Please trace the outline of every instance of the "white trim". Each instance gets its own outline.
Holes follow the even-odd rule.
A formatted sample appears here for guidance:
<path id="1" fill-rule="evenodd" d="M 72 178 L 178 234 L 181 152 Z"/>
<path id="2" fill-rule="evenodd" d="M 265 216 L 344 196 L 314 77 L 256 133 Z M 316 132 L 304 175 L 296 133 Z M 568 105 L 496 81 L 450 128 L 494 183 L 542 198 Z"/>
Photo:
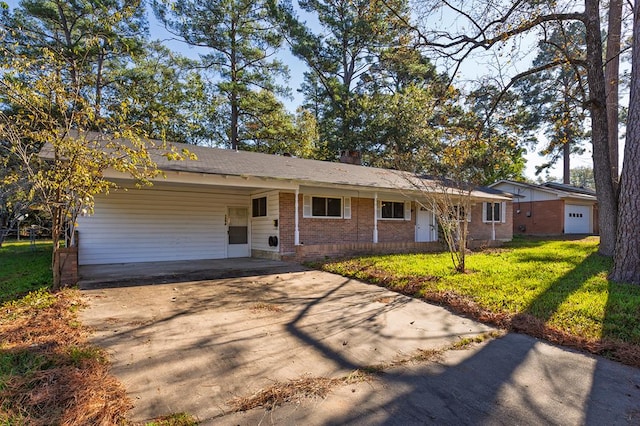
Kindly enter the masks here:
<path id="1" fill-rule="evenodd" d="M 344 197 L 342 203 L 343 201 L 343 218 L 346 219 L 351 219 L 351 210 L 352 212 L 351 205 L 351 197 Z"/>
<path id="2" fill-rule="evenodd" d="M 308 218 L 312 217 L 311 204 L 311 196 L 307 195 L 303 195 L 303 217 Z"/>
<path id="3" fill-rule="evenodd" d="M 492 217 L 492 221 L 487 219 L 487 204 L 491 204 L 492 216 L 495 210 L 495 204 L 498 204 L 498 202 L 490 202 L 482 202 L 482 223 L 506 223 L 506 202 L 500 202 L 500 220 L 493 220 L 496 219 Z"/>
<path id="4" fill-rule="evenodd" d="M 373 243 L 378 243 L 378 194 L 377 191 L 374 195 L 374 220 L 373 239 Z"/>
<path id="5" fill-rule="evenodd" d="M 294 217 L 294 245 L 296 246 L 300 245 L 299 219 L 299 188 L 295 188 L 294 212 L 295 210 Z"/>

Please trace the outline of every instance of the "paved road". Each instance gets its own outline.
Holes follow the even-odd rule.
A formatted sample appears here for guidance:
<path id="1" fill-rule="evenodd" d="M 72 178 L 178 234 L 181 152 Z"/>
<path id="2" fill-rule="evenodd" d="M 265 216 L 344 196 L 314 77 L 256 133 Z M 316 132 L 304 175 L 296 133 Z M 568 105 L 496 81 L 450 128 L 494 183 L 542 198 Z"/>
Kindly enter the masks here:
<path id="1" fill-rule="evenodd" d="M 491 328 L 451 313 L 447 310 L 372 286 L 324 272 L 306 271 L 168 284 L 106 288 L 83 291 L 90 305 L 82 314 L 83 321 L 95 329 L 94 342 L 106 348 L 112 357 L 113 371 L 124 383 L 136 406 L 131 413 L 132 420 L 144 420 L 168 413 L 185 411 L 196 416 L 203 424 L 354 424 L 372 425 L 442 424 L 446 425 L 541 424 L 578 425 L 640 424 L 640 370 L 544 343 L 531 337 L 515 334 L 490 339 L 462 350 L 451 349 L 459 340 L 491 332 Z M 341 377 L 361 367 L 407 360 L 422 350 L 446 350 L 437 359 L 401 363 L 368 381 L 338 386 L 324 399 L 299 399 L 267 412 L 260 408 L 241 413 L 231 413 L 230 399 L 247 396 L 276 382 L 306 377 Z"/>

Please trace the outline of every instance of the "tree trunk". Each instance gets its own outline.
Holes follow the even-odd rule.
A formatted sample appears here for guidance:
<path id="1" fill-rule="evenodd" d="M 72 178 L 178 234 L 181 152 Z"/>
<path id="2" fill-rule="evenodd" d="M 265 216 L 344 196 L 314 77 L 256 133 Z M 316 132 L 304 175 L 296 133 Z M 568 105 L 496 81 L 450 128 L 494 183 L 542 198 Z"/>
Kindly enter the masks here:
<path id="1" fill-rule="evenodd" d="M 615 190 L 617 191 L 617 187 L 619 175 L 618 164 L 618 130 L 619 68 L 619 59 L 621 44 L 622 0 L 610 0 L 608 15 L 608 25 L 606 49 L 606 63 L 605 67 L 606 87 L 606 98 L 608 125 L 609 154 L 611 165 L 611 172 Z"/>
<path id="2" fill-rule="evenodd" d="M 238 15 L 234 12 L 231 17 L 231 27 L 229 33 L 231 45 L 229 70 L 230 74 L 230 83 L 231 124 L 230 134 L 231 140 L 231 150 L 238 150 L 239 140 L 239 87 L 238 62 L 238 49 L 237 45 L 238 41 L 238 36 L 237 32 L 238 26 Z"/>
<path id="3" fill-rule="evenodd" d="M 636 0 L 634 7 L 632 62 L 630 96 L 624 159 L 620 183 L 620 190 L 618 226 L 614 264 L 610 277 L 613 281 L 640 284 L 640 221 L 640 160 L 640 0 Z"/>
<path id="4" fill-rule="evenodd" d="M 568 185 L 571 183 L 570 168 L 570 162 L 571 144 L 570 139 L 566 141 L 563 147 L 563 183 Z"/>
<path id="5" fill-rule="evenodd" d="M 238 128 L 239 114 L 238 101 L 236 93 L 232 93 L 231 96 L 231 150 L 238 150 Z"/>
<path id="6" fill-rule="evenodd" d="M 57 249 L 54 245 L 52 252 L 52 273 L 53 275 L 52 290 L 59 290 L 62 286 L 61 281 L 62 283 L 62 274 L 60 261 L 60 257 L 58 254 L 59 246 Z"/>
<path id="7" fill-rule="evenodd" d="M 54 207 L 52 210 L 52 243 L 53 243 L 51 264 L 52 270 L 52 289 L 57 290 L 61 288 L 61 267 L 57 253 L 60 247 L 60 236 L 62 227 L 61 212 L 60 207 Z"/>
<path id="8" fill-rule="evenodd" d="M 587 73 L 589 92 L 588 106 L 590 110 L 592 137 L 594 174 L 599 211 L 599 220 L 600 240 L 599 253 L 606 256 L 613 256 L 616 242 L 617 216 L 617 198 L 612 179 L 609 153 L 608 130 L 606 103 L 605 80 L 602 59 L 602 43 L 598 0 L 585 0 L 586 53 L 588 66 Z"/>

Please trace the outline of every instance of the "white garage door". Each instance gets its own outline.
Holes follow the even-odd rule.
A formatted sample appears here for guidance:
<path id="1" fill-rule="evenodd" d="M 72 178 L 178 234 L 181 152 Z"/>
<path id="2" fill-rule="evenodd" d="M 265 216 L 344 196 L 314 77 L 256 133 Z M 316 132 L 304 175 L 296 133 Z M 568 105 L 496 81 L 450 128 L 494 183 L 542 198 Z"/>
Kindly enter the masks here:
<path id="1" fill-rule="evenodd" d="M 565 234 L 584 234 L 591 233 L 591 207 L 589 206 L 566 204 L 565 207 Z"/>

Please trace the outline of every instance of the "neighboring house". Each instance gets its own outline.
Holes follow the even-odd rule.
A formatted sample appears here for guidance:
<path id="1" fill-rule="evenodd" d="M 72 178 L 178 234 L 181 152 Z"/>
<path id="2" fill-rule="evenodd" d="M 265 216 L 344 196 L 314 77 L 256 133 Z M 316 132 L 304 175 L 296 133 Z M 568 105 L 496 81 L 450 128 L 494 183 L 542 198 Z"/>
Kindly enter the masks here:
<path id="1" fill-rule="evenodd" d="M 359 253 L 429 251 L 440 250 L 436 219 L 431 211 L 416 202 L 424 198 L 406 173 L 351 164 L 311 160 L 251 152 L 174 144 L 179 149 L 186 148 L 197 156 L 198 160 L 170 161 L 161 156 L 155 159 L 166 177 L 154 180 L 154 186 L 135 190 L 133 182 L 117 172 L 107 172 L 106 176 L 129 190 L 115 190 L 95 198 L 94 214 L 78 218 L 79 265 L 243 257 L 247 256 L 298 260 Z M 511 197 L 487 188 L 473 191 L 473 203 L 469 218 L 470 239 L 476 245 L 508 240 L 512 237 Z M 430 181 L 418 180 L 422 185 Z"/>
<path id="2" fill-rule="evenodd" d="M 536 235 L 590 234 L 598 234 L 598 209 L 596 195 L 594 191 L 565 184 L 550 182 L 540 185 L 531 184 L 506 180 L 501 180 L 489 186 L 513 195 L 513 234 Z"/>

